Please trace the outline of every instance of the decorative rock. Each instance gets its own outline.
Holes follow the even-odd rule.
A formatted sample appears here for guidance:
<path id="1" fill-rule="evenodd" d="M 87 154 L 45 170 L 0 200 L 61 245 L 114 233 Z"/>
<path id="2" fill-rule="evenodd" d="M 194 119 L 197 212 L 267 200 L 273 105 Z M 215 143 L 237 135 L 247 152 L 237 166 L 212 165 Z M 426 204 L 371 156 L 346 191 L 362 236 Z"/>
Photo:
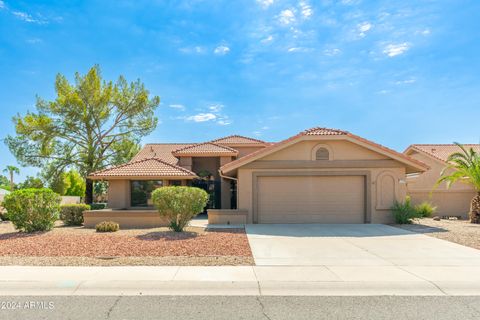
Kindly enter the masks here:
<path id="1" fill-rule="evenodd" d="M 439 216 L 435 216 L 434 215 L 433 220 L 438 221 L 442 220 L 441 219 Z"/>

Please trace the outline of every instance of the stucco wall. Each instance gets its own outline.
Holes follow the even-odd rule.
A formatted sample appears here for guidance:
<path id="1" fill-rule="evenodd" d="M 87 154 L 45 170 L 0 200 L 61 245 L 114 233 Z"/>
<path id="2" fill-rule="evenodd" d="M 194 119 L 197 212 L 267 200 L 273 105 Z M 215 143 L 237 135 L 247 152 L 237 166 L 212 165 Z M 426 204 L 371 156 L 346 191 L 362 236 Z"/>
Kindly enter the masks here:
<path id="1" fill-rule="evenodd" d="M 117 209 L 130 207 L 130 180 L 109 180 L 108 199 L 108 207 L 111 208 Z"/>
<path id="2" fill-rule="evenodd" d="M 321 141 L 302 141 L 262 158 L 262 160 L 312 160 L 312 151 L 319 145 L 327 145 L 331 150 L 331 154 L 330 156 L 332 160 L 375 160 L 388 159 L 388 157 L 377 153 L 350 142 L 346 141 L 334 141 L 336 140 L 328 141 L 323 140 Z"/>
<path id="3" fill-rule="evenodd" d="M 410 156 L 427 164 L 430 168 L 428 171 L 417 176 L 407 178 L 407 184 L 408 194 L 410 195 L 414 204 L 420 203 L 424 201 L 431 201 L 437 208 L 437 214 L 440 215 L 462 216 L 463 218 L 467 218 L 470 207 L 470 202 L 477 192 L 469 185 L 461 183 L 454 184 L 447 190 L 445 182 L 434 189 L 434 186 L 439 177 L 441 172 L 445 166 L 445 164 L 419 152 L 412 152 Z"/>
<path id="4" fill-rule="evenodd" d="M 406 177 L 405 168 L 402 164 L 395 162 L 397 166 L 388 168 L 382 167 L 328 168 L 313 168 L 307 169 L 303 167 L 284 169 L 272 169 L 242 168 L 238 169 L 238 209 L 247 211 L 249 215 L 247 219 L 248 223 L 253 223 L 254 197 L 253 193 L 254 173 L 263 172 L 298 172 L 330 172 L 334 171 L 347 172 L 368 172 L 370 179 L 370 197 L 366 200 L 370 202 L 370 214 L 372 223 L 388 223 L 393 222 L 393 218 L 390 208 L 394 200 L 401 200 L 405 198 L 407 191 L 405 181 Z M 333 160 L 367 160 L 383 160 L 388 159 L 386 156 L 379 154 L 347 141 L 302 141 L 261 159 L 258 161 L 273 160 L 279 161 L 292 160 L 311 160 L 312 155 L 312 151 L 319 143 L 328 145 L 334 153 Z"/>

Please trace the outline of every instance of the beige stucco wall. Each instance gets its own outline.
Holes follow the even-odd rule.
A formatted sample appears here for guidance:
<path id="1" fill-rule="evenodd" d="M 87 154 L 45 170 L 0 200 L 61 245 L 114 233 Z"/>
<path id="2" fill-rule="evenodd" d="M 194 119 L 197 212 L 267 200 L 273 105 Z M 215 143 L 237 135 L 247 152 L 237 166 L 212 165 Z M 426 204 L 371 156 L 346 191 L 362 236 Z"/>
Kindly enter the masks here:
<path id="1" fill-rule="evenodd" d="M 375 160 L 388 159 L 388 157 L 362 147 L 353 143 L 347 141 L 331 140 L 333 141 L 323 140 L 319 141 L 313 140 L 308 141 L 302 141 L 262 158 L 262 160 L 312 160 L 312 153 L 315 148 L 321 145 L 325 145 L 329 147 L 331 160 Z"/>
<path id="2" fill-rule="evenodd" d="M 441 172 L 445 166 L 445 163 L 434 159 L 420 152 L 413 152 L 408 155 L 427 164 L 431 169 L 417 176 L 407 178 L 407 187 L 408 193 L 411 197 L 414 204 L 420 203 L 424 201 L 431 201 L 437 208 L 437 214 L 440 215 L 462 216 L 463 218 L 467 218 L 470 207 L 470 202 L 477 192 L 469 185 L 461 183 L 454 184 L 447 190 L 445 182 L 434 189 L 434 186 L 439 177 Z"/>
<path id="3" fill-rule="evenodd" d="M 104 210 L 84 211 L 84 226 L 87 228 L 94 228 L 96 224 L 105 221 L 112 221 L 117 223 L 120 225 L 120 229 L 131 228 L 147 228 L 168 226 L 168 222 L 165 218 L 161 217 L 157 211 L 153 210 L 115 210 L 108 209 Z"/>
<path id="4" fill-rule="evenodd" d="M 130 180 L 109 180 L 108 197 L 108 207 L 116 209 L 124 208 L 128 208 L 130 205 Z"/>
<path id="5" fill-rule="evenodd" d="M 342 167 L 322 168 L 309 168 L 301 167 L 301 163 L 295 163 L 296 160 L 308 160 L 314 162 L 312 159 L 312 152 L 319 144 L 326 145 L 330 149 L 333 154 L 333 160 L 366 160 L 362 163 L 381 163 L 374 160 L 386 160 L 388 157 L 354 144 L 353 142 L 335 140 L 329 141 L 321 140 L 323 141 L 301 141 L 275 153 L 257 160 L 260 161 L 281 161 L 290 160 L 295 165 L 300 165 L 296 168 L 281 169 L 249 168 L 238 168 L 238 209 L 247 211 L 248 215 L 247 219 L 248 223 L 253 223 L 254 199 L 253 191 L 254 173 L 273 172 L 287 172 L 290 174 L 297 172 L 339 172 L 343 174 L 350 172 L 355 175 L 359 172 L 366 172 L 370 177 L 370 190 L 368 199 L 369 203 L 371 220 L 372 223 L 388 223 L 393 222 L 393 218 L 390 208 L 394 200 L 401 200 L 405 198 L 407 190 L 405 181 L 406 177 L 406 169 L 401 163 L 395 162 L 394 167 L 371 167 L 367 166 L 363 167 L 347 168 Z M 248 166 L 254 167 L 256 162 Z"/>

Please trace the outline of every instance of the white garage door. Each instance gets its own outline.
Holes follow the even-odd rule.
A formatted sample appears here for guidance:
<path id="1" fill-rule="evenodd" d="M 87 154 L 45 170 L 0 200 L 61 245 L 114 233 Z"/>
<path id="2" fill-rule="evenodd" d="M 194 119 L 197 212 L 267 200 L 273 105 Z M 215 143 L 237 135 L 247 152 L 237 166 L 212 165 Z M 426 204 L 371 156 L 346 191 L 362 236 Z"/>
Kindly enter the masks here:
<path id="1" fill-rule="evenodd" d="M 365 185 L 363 176 L 259 176 L 257 182 L 257 215 L 259 223 L 365 223 Z"/>

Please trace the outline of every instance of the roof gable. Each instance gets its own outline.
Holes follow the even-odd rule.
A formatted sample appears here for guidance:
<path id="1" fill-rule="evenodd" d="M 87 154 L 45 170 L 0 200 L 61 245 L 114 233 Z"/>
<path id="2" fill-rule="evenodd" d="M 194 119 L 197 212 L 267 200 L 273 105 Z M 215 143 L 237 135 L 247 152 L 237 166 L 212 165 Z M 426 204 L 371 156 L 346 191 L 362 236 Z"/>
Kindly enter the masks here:
<path id="1" fill-rule="evenodd" d="M 229 163 L 220 168 L 223 173 L 232 171 L 246 164 L 264 157 L 268 155 L 283 149 L 300 141 L 305 140 L 313 140 L 317 138 L 326 136 L 329 139 L 347 140 L 354 143 L 376 152 L 387 156 L 402 163 L 406 164 L 410 171 L 424 171 L 429 168 L 427 165 L 406 155 L 393 150 L 363 138 L 342 130 L 318 127 L 316 127 L 300 132 L 300 133 L 278 143 L 269 146 L 263 149 L 250 154 L 244 157 Z"/>
<path id="2" fill-rule="evenodd" d="M 261 144 L 265 144 L 267 143 L 263 141 L 258 139 L 247 137 L 239 135 L 232 135 L 228 136 L 211 141 L 213 143 L 219 144 L 222 145 L 244 145 Z"/>
<path id="3" fill-rule="evenodd" d="M 196 144 L 182 148 L 172 151 L 173 156 L 223 156 L 221 155 L 228 156 L 236 156 L 238 153 L 238 151 L 227 146 L 223 146 L 215 143 L 209 142 L 204 143 Z"/>
<path id="4" fill-rule="evenodd" d="M 169 163 L 174 164 L 178 164 L 178 158 L 173 156 L 172 152 L 179 149 L 194 145 L 195 144 L 189 143 L 161 143 L 157 144 L 147 144 L 140 150 L 138 154 L 134 156 L 130 162 L 133 162 L 141 160 L 153 158 L 157 158 Z"/>
<path id="5" fill-rule="evenodd" d="M 172 177 L 185 178 L 192 177 L 196 177 L 196 174 L 189 170 L 179 166 L 164 161 L 157 158 L 152 158 L 131 162 L 95 172 L 89 175 L 89 178 L 93 179 L 129 177 L 147 177 L 151 178 Z"/>
<path id="6" fill-rule="evenodd" d="M 457 145 L 453 144 L 413 144 L 407 148 L 403 153 L 408 154 L 412 150 L 418 151 L 423 153 L 430 157 L 443 162 L 447 162 L 448 157 L 453 153 L 462 151 Z M 480 144 L 466 144 L 462 145 L 467 149 L 473 148 L 475 151 L 480 153 Z"/>

